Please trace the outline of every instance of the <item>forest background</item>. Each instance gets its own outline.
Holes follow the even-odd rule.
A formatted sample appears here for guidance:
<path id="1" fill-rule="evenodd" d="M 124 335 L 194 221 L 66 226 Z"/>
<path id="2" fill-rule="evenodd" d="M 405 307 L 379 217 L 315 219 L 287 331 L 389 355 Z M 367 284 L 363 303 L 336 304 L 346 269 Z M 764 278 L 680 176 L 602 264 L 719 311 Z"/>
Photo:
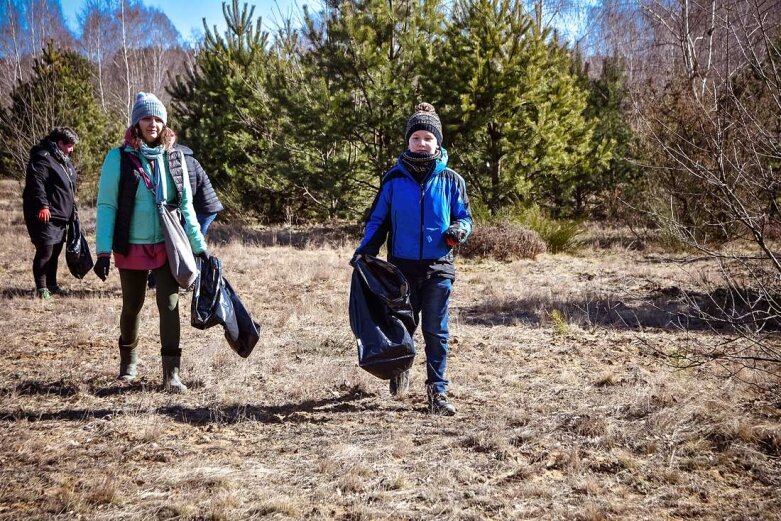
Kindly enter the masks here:
<path id="1" fill-rule="evenodd" d="M 577 246 L 576 236 L 595 221 L 631 228 L 641 248 L 650 236 L 668 250 L 698 251 L 717 262 L 723 276 L 707 307 L 693 305 L 695 315 L 754 339 L 777 323 L 780 264 L 774 245 L 781 230 L 778 202 L 781 136 L 781 3 L 777 0 L 331 0 L 291 9 L 268 30 L 251 5 L 235 0 L 222 4 L 227 29 L 220 34 L 205 21 L 203 37 L 186 44 L 164 12 L 133 0 L 90 0 L 84 7 L 75 33 L 66 26 L 59 0 L 3 0 L 0 13 L 0 176 L 22 181 L 29 149 L 55 125 L 72 125 L 82 138 L 74 158 L 80 174 L 80 204 L 93 205 L 100 166 L 106 152 L 120 142 L 136 91 L 156 92 L 169 108 L 169 124 L 202 162 L 227 209 L 222 221 L 337 226 L 360 222 L 385 172 L 404 148 L 403 127 L 417 102 L 433 102 L 442 118 L 449 165 L 465 177 L 478 227 L 474 242 L 484 256 L 533 255 L 540 251 L 518 228 L 530 228 L 552 253 Z M 759 341 L 759 353 L 733 352 L 741 361 L 778 363 L 779 355 L 772 342 Z"/>
<path id="2" fill-rule="evenodd" d="M 242 2 L 225 3 L 226 28 L 185 42 L 164 14 L 139 1 L 89 0 L 72 32 L 56 0 L 0 0 L 0 328 L 4 333 L 0 351 L 0 519 L 47 519 L 529 519 L 773 519 L 781 512 L 781 282 L 779 195 L 781 155 L 781 0 L 431 0 L 330 0 L 292 10 L 271 24 Z M 105 153 L 120 142 L 134 94 L 140 90 L 155 92 L 169 107 L 169 124 L 204 165 L 227 208 L 209 231 L 209 249 L 223 260 L 231 282 L 262 327 L 261 341 L 247 360 L 229 350 L 219 329 L 182 328 L 183 376 L 191 392 L 174 396 L 159 391 L 159 333 L 156 308 L 148 301 L 144 310 L 138 383 L 117 383 L 116 323 L 122 303 L 119 277 L 60 278 L 71 294 L 46 301 L 31 298 L 30 246 L 19 203 L 29 149 L 55 125 L 72 125 L 82 138 L 73 158 L 80 174 L 80 217 L 89 241 L 94 240 L 96 182 Z M 442 118 L 449 165 L 465 177 L 476 222 L 473 236 L 458 251 L 458 279 L 450 307 L 449 395 L 459 410 L 455 419 L 425 414 L 425 357 L 417 356 L 408 397 L 389 400 L 387 386 L 358 367 L 346 309 L 352 271 L 347 263 L 383 173 L 403 149 L 404 124 L 417 102 L 433 102 Z M 189 305 L 180 305 L 184 325 L 189 321 Z"/>

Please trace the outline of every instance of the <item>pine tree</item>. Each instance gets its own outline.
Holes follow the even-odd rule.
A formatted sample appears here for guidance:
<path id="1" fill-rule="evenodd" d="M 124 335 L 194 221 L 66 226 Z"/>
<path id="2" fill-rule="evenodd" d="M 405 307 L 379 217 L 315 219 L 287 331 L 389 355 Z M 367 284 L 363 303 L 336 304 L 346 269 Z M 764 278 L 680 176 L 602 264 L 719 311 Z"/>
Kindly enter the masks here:
<path id="1" fill-rule="evenodd" d="M 534 202 L 556 204 L 549 198 L 559 190 L 569 190 L 574 168 L 591 149 L 592 129 L 583 115 L 586 104 L 586 92 L 579 88 L 572 74 L 569 55 L 563 47 L 525 11 L 521 0 L 456 0 L 453 18 L 443 41 L 437 48 L 437 73 L 427 85 L 436 92 L 445 126 L 445 141 L 451 143 L 453 164 L 466 178 L 475 195 L 495 214 L 503 207 Z"/>
<path id="2" fill-rule="evenodd" d="M 172 111 L 181 142 L 192 148 L 227 204 L 227 209 L 253 208 L 263 214 L 278 212 L 278 182 L 268 176 L 268 153 L 273 134 L 275 121 L 266 86 L 266 79 L 270 55 L 267 48 L 268 33 L 261 30 L 261 18 L 254 19 L 254 7 L 248 9 L 246 4 L 240 9 L 237 0 L 233 0 L 232 4 L 223 3 L 223 12 L 228 26 L 223 36 L 211 31 L 204 21 L 205 38 L 197 52 L 195 69 L 172 80 L 168 92 L 172 97 Z"/>
<path id="3" fill-rule="evenodd" d="M 118 127 L 109 123 L 108 119 L 100 108 L 94 87 L 90 81 L 93 65 L 77 53 L 69 50 L 60 51 L 50 41 L 40 58 L 35 60 L 30 81 L 18 84 L 11 93 L 11 104 L 0 113 L 1 154 L 4 158 L 2 166 L 5 174 L 22 180 L 29 157 L 29 150 L 55 126 L 71 126 L 78 134 L 81 141 L 74 151 L 73 160 L 81 176 L 82 190 L 82 202 L 93 197 L 101 163 L 106 152 L 119 137 Z"/>
<path id="4" fill-rule="evenodd" d="M 342 120 L 334 115 L 339 113 L 338 104 L 340 97 L 333 89 L 331 79 L 316 68 L 299 32 L 287 26 L 277 38 L 274 48 L 277 57 L 271 79 L 271 90 L 280 114 L 280 131 L 273 151 L 274 159 L 271 167 L 276 177 L 287 181 L 290 196 L 286 202 L 286 219 L 306 220 L 327 218 L 346 217 L 355 212 L 362 200 L 368 198 L 366 186 L 350 174 L 361 167 L 362 150 L 347 138 L 348 130 Z"/>
<path id="5" fill-rule="evenodd" d="M 372 198 L 380 178 L 403 148 L 404 121 L 417 101 L 417 78 L 424 69 L 426 46 L 440 31 L 443 14 L 437 10 L 438 2 L 399 1 L 395 2 L 346 0 L 328 3 L 320 13 L 304 12 L 305 23 L 301 33 L 289 29 L 280 33 L 275 46 L 279 59 L 272 92 L 284 117 L 278 143 L 275 167 L 298 196 L 294 209 L 298 217 L 354 217 L 360 214 Z"/>
<path id="6" fill-rule="evenodd" d="M 355 148 L 364 166 L 355 171 L 345 173 L 363 182 L 377 182 L 405 146 L 403 136 L 404 122 L 421 98 L 419 87 L 420 77 L 427 74 L 432 58 L 430 50 L 433 41 L 441 37 L 444 21 L 441 0 L 337 0 L 329 3 L 319 17 L 306 13 L 305 37 L 312 47 L 306 58 L 328 92 L 329 103 L 323 107 L 338 124 L 343 139 Z"/>
<path id="7" fill-rule="evenodd" d="M 581 86 L 589 91 L 588 104 L 583 116 L 595 125 L 592 142 L 593 152 L 588 154 L 578 165 L 572 181 L 573 186 L 570 200 L 562 202 L 561 211 L 575 216 L 610 217 L 621 211 L 622 205 L 620 201 L 637 188 L 640 171 L 633 158 L 637 153 L 636 139 L 629 123 L 626 104 L 628 97 L 623 61 L 618 57 L 607 57 L 602 62 L 602 68 L 598 78 L 590 79 L 580 56 L 576 53 L 574 58 L 575 72 Z"/>

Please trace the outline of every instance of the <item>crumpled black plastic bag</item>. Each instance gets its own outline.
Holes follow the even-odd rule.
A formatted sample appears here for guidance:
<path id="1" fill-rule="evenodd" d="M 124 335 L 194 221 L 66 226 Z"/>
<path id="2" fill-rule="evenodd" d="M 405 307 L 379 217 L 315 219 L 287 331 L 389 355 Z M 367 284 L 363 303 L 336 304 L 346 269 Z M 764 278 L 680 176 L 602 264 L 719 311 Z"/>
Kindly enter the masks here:
<path id="1" fill-rule="evenodd" d="M 223 305 L 220 309 L 220 297 L 223 286 L 222 277 L 222 263 L 217 257 L 211 256 L 208 263 L 204 263 L 200 258 L 195 258 L 199 269 L 199 274 L 193 286 L 193 295 L 191 305 L 191 326 L 204 330 L 222 323 L 231 311 Z M 230 301 L 225 304 L 229 307 Z"/>
<path id="2" fill-rule="evenodd" d="M 411 368 L 415 355 L 415 347 L 412 333 L 415 328 L 414 316 L 409 297 L 409 285 L 399 269 L 386 261 L 370 256 L 365 256 L 355 260 L 350 293 L 349 308 L 350 326 L 357 340 L 359 366 L 373 375 L 383 379 L 390 379 Z"/>
<path id="3" fill-rule="evenodd" d="M 241 301 L 238 295 L 224 276 L 221 260 L 212 255 L 207 263 L 197 258 L 199 273 L 194 284 L 193 295 L 191 306 L 191 325 L 202 330 L 218 325 L 223 325 L 225 337 L 229 345 L 236 353 L 245 358 L 249 356 L 259 340 L 260 332 L 260 325 L 254 321 L 251 315 Z"/>
<path id="4" fill-rule="evenodd" d="M 66 240 L 65 257 L 68 268 L 72 275 L 78 279 L 82 279 L 85 275 L 91 271 L 94 264 L 88 243 L 80 228 L 80 223 L 77 216 L 68 225 Z"/>

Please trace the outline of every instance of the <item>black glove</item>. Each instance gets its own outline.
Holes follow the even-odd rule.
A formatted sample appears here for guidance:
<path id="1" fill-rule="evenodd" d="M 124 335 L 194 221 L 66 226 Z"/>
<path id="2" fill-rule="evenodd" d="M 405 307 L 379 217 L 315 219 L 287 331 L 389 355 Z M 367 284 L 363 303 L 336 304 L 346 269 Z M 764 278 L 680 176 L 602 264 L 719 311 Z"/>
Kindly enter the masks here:
<path id="1" fill-rule="evenodd" d="M 461 243 L 466 239 L 466 233 L 459 224 L 453 224 L 444 232 L 445 240 L 446 244 L 451 247 Z"/>
<path id="2" fill-rule="evenodd" d="M 363 258 L 363 254 L 357 253 L 355 253 L 349 262 L 350 266 L 355 267 L 356 263 L 359 259 Z"/>
<path id="3" fill-rule="evenodd" d="M 106 256 L 98 257 L 93 269 L 94 273 L 104 282 L 108 276 L 110 269 L 110 257 Z"/>
<path id="4" fill-rule="evenodd" d="M 210 254 L 207 250 L 203 250 L 203 251 L 197 254 L 196 256 L 202 260 L 204 262 L 208 262 L 210 258 Z"/>

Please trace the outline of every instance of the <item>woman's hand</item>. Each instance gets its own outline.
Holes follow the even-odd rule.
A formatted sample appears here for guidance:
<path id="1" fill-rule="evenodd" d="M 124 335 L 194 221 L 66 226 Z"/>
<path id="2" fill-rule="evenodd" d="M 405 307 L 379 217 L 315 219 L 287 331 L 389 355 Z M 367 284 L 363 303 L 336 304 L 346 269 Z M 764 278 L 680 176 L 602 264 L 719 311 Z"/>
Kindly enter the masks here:
<path id="1" fill-rule="evenodd" d="M 105 281 L 109 274 L 110 268 L 110 256 L 100 256 L 97 260 L 93 269 L 94 273 L 103 281 Z"/>

